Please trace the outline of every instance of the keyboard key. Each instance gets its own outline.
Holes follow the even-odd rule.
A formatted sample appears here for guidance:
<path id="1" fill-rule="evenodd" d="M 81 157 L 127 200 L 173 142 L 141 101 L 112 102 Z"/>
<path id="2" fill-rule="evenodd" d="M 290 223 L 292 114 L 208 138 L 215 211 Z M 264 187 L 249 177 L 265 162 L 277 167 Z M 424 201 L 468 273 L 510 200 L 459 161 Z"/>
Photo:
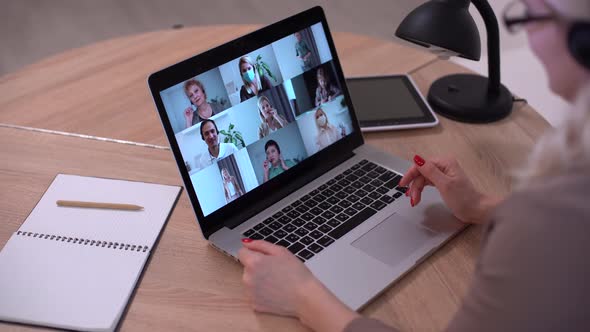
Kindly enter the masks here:
<path id="1" fill-rule="evenodd" d="M 378 179 L 384 182 L 386 182 L 395 177 L 396 175 L 395 173 L 390 171 L 386 171 L 386 172 L 379 176 Z"/>
<path id="2" fill-rule="evenodd" d="M 342 206 L 336 205 L 330 208 L 331 213 L 332 212 L 337 213 L 335 214 L 342 212 L 343 210 Z"/>
<path id="3" fill-rule="evenodd" d="M 354 174 L 350 174 L 348 175 L 344 178 L 344 179 L 348 181 L 353 182 L 357 180 L 358 180 L 359 177 Z"/>
<path id="4" fill-rule="evenodd" d="M 326 211 L 322 214 L 322 218 L 323 217 L 327 219 L 330 219 L 334 217 L 336 215 L 332 212 L 330 211 Z"/>
<path id="5" fill-rule="evenodd" d="M 344 211 L 344 213 L 345 213 L 350 216 L 352 216 L 357 213 L 357 210 L 353 208 L 349 208 Z"/>
<path id="6" fill-rule="evenodd" d="M 382 194 L 381 194 L 377 192 L 372 192 L 367 196 L 375 200 L 377 200 L 381 198 Z"/>
<path id="7" fill-rule="evenodd" d="M 311 213 L 315 215 L 321 215 L 319 214 L 323 213 L 324 209 L 322 209 L 318 207 L 314 207 L 314 208 L 310 210 L 310 214 Z"/>
<path id="8" fill-rule="evenodd" d="M 264 238 L 264 236 L 258 233 L 253 233 L 255 234 L 252 234 L 249 238 L 253 240 L 260 240 Z"/>
<path id="9" fill-rule="evenodd" d="M 303 202 L 307 202 L 306 201 L 312 198 L 311 197 L 310 195 L 306 195 L 300 198 L 302 199 L 299 199 Z"/>
<path id="10" fill-rule="evenodd" d="M 341 226 L 341 222 L 335 219 L 329 220 L 327 224 L 334 228 L 339 226 L 340 224 Z"/>
<path id="11" fill-rule="evenodd" d="M 293 219 L 294 219 L 300 216 L 301 214 L 301 213 L 295 210 L 292 210 L 287 213 L 287 216 Z"/>
<path id="12" fill-rule="evenodd" d="M 256 232 L 252 229 L 250 229 L 248 230 L 242 234 L 246 237 L 248 237 L 255 233 Z"/>
<path id="13" fill-rule="evenodd" d="M 353 194 L 346 198 L 346 200 L 352 203 L 354 203 L 360 200 L 362 198 L 359 196 L 355 193 L 356 194 Z"/>
<path id="14" fill-rule="evenodd" d="M 307 223 L 303 226 L 303 227 L 310 231 L 311 231 L 317 228 L 318 227 L 315 223 L 309 222 Z"/>
<path id="15" fill-rule="evenodd" d="M 333 239 L 328 236 L 325 236 L 323 237 L 316 242 L 318 243 L 324 247 L 326 247 L 333 243 L 334 241 L 334 239 Z"/>
<path id="16" fill-rule="evenodd" d="M 265 236 L 270 236 L 268 235 L 272 234 L 273 230 L 269 228 L 266 227 L 259 230 L 259 233 Z"/>
<path id="17" fill-rule="evenodd" d="M 405 194 L 408 188 L 406 187 L 401 187 L 397 186 L 399 187 L 394 188 L 398 191 Z"/>
<path id="18" fill-rule="evenodd" d="M 275 237 L 271 235 L 267 237 L 264 240 L 266 241 L 274 244 L 278 242 L 278 239 Z"/>
<path id="19" fill-rule="evenodd" d="M 398 175 L 395 176 L 395 177 L 386 182 L 385 182 L 384 186 L 389 189 L 392 189 L 396 187 L 399 183 L 402 177 Z"/>
<path id="20" fill-rule="evenodd" d="M 342 199 L 335 197 L 337 196 L 333 196 L 329 198 L 328 198 L 327 202 L 331 204 L 338 204 L 341 200 Z"/>
<path id="21" fill-rule="evenodd" d="M 340 174 L 335 177 L 336 180 L 340 180 L 344 178 L 344 175 L 342 174 Z"/>
<path id="22" fill-rule="evenodd" d="M 334 197 L 340 198 L 341 199 L 345 199 L 349 194 L 343 191 L 339 191 L 341 192 L 336 193 Z"/>
<path id="23" fill-rule="evenodd" d="M 330 189 L 334 191 L 334 192 L 338 192 L 344 188 L 338 184 L 335 184 L 331 186 Z"/>
<path id="24" fill-rule="evenodd" d="M 385 195 L 381 197 L 380 200 L 387 204 L 392 203 L 395 199 L 389 196 Z"/>
<path id="25" fill-rule="evenodd" d="M 386 205 L 386 204 L 379 200 L 378 200 L 374 202 L 370 205 L 373 209 L 380 210 L 387 206 Z"/>
<path id="26" fill-rule="evenodd" d="M 323 225 L 322 225 L 317 229 L 320 231 L 324 233 L 327 233 L 332 230 L 332 227 L 329 226 L 325 224 Z"/>
<path id="27" fill-rule="evenodd" d="M 400 192 L 395 192 L 397 193 L 393 194 L 393 198 L 394 198 L 396 199 L 401 197 L 402 196 L 404 195 Z"/>
<path id="28" fill-rule="evenodd" d="M 368 176 L 373 179 L 376 179 L 379 175 L 379 173 L 372 171 L 371 171 L 367 173 L 367 177 Z"/>
<path id="29" fill-rule="evenodd" d="M 285 224 L 289 224 L 287 223 L 291 222 L 292 218 L 289 217 L 285 215 L 284 215 L 278 219 L 278 223 L 279 222 L 284 225 Z"/>
<path id="30" fill-rule="evenodd" d="M 359 211 L 364 209 L 366 206 L 366 205 L 360 202 L 358 202 L 351 206 L 356 210 Z"/>
<path id="31" fill-rule="evenodd" d="M 347 200 L 343 200 L 339 202 L 338 205 L 344 208 L 347 208 L 351 206 L 353 204 Z"/>
<path id="32" fill-rule="evenodd" d="M 309 245 L 307 249 L 308 249 L 314 252 L 314 253 L 318 253 L 322 251 L 323 249 L 323 247 L 315 243 L 314 243 L 310 245 Z"/>
<path id="33" fill-rule="evenodd" d="M 302 238 L 301 237 L 300 242 L 306 245 L 309 245 L 313 243 L 314 241 L 315 240 L 308 236 L 306 236 Z"/>
<path id="34" fill-rule="evenodd" d="M 274 221 L 274 218 L 270 217 L 266 219 L 263 222 L 263 224 L 267 225 L 273 222 L 271 221 Z"/>
<path id="35" fill-rule="evenodd" d="M 278 230 L 274 232 L 273 235 L 278 238 L 282 238 L 286 236 L 288 233 L 282 230 Z"/>
<path id="36" fill-rule="evenodd" d="M 356 215 L 329 233 L 330 236 L 336 239 L 340 238 L 369 218 L 374 215 L 377 211 L 371 208 L 367 207 Z M 319 241 L 317 242 L 325 246 L 325 245 Z"/>
<path id="37" fill-rule="evenodd" d="M 283 214 L 284 213 L 280 211 L 276 213 L 272 216 L 272 217 L 276 219 L 280 218 Z"/>
<path id="38" fill-rule="evenodd" d="M 347 186 L 349 187 L 345 187 L 343 191 L 349 194 L 350 194 L 354 193 L 357 189 L 351 186 Z"/>
<path id="39" fill-rule="evenodd" d="M 371 180 L 370 184 L 376 187 L 380 187 L 383 183 L 384 182 L 378 179 L 376 179 L 372 181 Z"/>
<path id="40" fill-rule="evenodd" d="M 252 228 L 257 231 L 263 228 L 264 226 L 264 224 L 262 223 L 260 223 L 256 225 Z"/>
<path id="41" fill-rule="evenodd" d="M 281 210 L 282 212 L 287 213 L 292 210 L 293 210 L 293 207 L 292 206 L 288 206 L 286 207 Z"/>
<path id="42" fill-rule="evenodd" d="M 303 202 L 300 200 L 298 200 L 294 202 L 293 201 L 292 206 L 296 207 L 300 206 Z"/>
<path id="43" fill-rule="evenodd" d="M 308 260 L 314 256 L 314 254 L 306 249 L 302 249 L 298 254 L 298 256 L 299 256 L 307 260 Z"/>
<path id="44" fill-rule="evenodd" d="M 351 182 L 351 187 L 356 188 L 354 189 L 359 189 L 363 187 L 364 185 L 365 184 L 360 181 L 356 181 L 352 183 Z"/>
<path id="45" fill-rule="evenodd" d="M 372 199 L 368 197 L 363 197 L 365 198 L 361 199 L 361 202 L 366 205 L 370 205 L 373 201 Z"/>
<path id="46" fill-rule="evenodd" d="M 309 195 L 314 196 L 318 194 L 319 192 L 319 190 L 317 189 L 312 190 L 309 194 Z"/>
<path id="47" fill-rule="evenodd" d="M 364 159 L 358 163 L 358 165 L 362 165 L 360 166 L 367 164 L 369 161 L 365 159 Z"/>
<path id="48" fill-rule="evenodd" d="M 296 230 L 297 228 L 296 226 L 291 224 L 287 224 L 283 229 L 285 232 L 290 233 Z"/>
<path id="49" fill-rule="evenodd" d="M 357 191 L 355 194 L 360 197 L 363 197 L 367 195 L 369 193 L 366 190 L 362 189 L 358 190 Z"/>
<path id="50" fill-rule="evenodd" d="M 375 190 L 376 188 L 376 187 L 370 184 L 366 184 L 368 185 L 365 185 L 362 189 L 370 193 L 371 192 Z"/>
<path id="51" fill-rule="evenodd" d="M 345 179 L 343 179 L 339 181 L 338 184 L 342 186 L 342 187 L 346 187 L 350 185 L 351 183 L 351 182 Z"/>
<path id="52" fill-rule="evenodd" d="M 303 237 L 304 236 L 308 234 L 310 232 L 306 229 L 304 228 L 300 228 L 296 230 L 295 233 L 296 234 Z"/>
<path id="53" fill-rule="evenodd" d="M 309 208 L 312 208 L 318 205 L 319 203 L 315 200 L 312 199 L 307 201 L 303 204 Z"/>
<path id="54" fill-rule="evenodd" d="M 319 203 L 320 203 L 325 200 L 327 199 L 327 197 L 323 195 L 321 193 L 317 195 L 312 198 Z"/>
<path id="55" fill-rule="evenodd" d="M 354 171 L 353 174 L 359 177 L 361 177 L 365 176 L 365 171 L 361 169 L 358 169 Z"/>
<path id="56" fill-rule="evenodd" d="M 365 176 L 360 179 L 359 180 L 359 181 L 364 184 L 363 185 L 371 182 L 373 179 L 367 176 Z"/>
<path id="57" fill-rule="evenodd" d="M 313 214 L 309 213 L 303 213 L 305 214 L 301 215 L 301 219 L 303 219 L 305 221 L 311 221 L 315 216 Z"/>
<path id="58" fill-rule="evenodd" d="M 290 223 L 298 227 L 300 227 L 304 225 L 305 223 L 306 222 L 299 218 L 298 218 L 294 220 Z"/>
<path id="59" fill-rule="evenodd" d="M 326 219 L 325 218 L 321 216 L 317 216 L 317 217 L 313 219 L 313 222 L 319 225 L 320 225 L 326 222 L 328 220 Z"/>
<path id="60" fill-rule="evenodd" d="M 368 172 L 369 172 L 376 168 L 377 166 L 377 165 L 371 162 L 368 163 L 362 167 L 360 168 L 362 169 Z"/>
<path id="61" fill-rule="evenodd" d="M 382 174 L 387 171 L 386 169 L 380 166 L 379 166 L 373 170 L 380 174 Z"/>
<path id="62" fill-rule="evenodd" d="M 283 247 L 287 247 L 291 245 L 288 241 L 284 240 L 279 240 L 281 241 L 276 242 L 276 245 L 283 246 Z"/>
<path id="63" fill-rule="evenodd" d="M 322 209 L 323 210 L 328 210 L 331 206 L 332 208 L 332 204 L 331 204 L 326 201 L 318 205 L 318 207 Z"/>
<path id="64" fill-rule="evenodd" d="M 352 169 L 348 169 L 344 171 L 343 174 L 347 175 L 351 173 L 353 170 Z"/>
<path id="65" fill-rule="evenodd" d="M 272 223 L 267 226 L 273 229 L 273 230 L 277 230 L 281 228 L 282 227 L 284 226 L 276 221 L 273 221 Z"/>
<path id="66" fill-rule="evenodd" d="M 338 181 L 334 179 L 332 179 L 328 181 L 327 184 L 328 185 L 330 186 L 336 183 Z"/>
<path id="67" fill-rule="evenodd" d="M 315 239 L 318 239 L 324 236 L 325 235 L 321 232 L 317 230 L 313 230 L 315 231 L 312 231 L 309 235 Z"/>
<path id="68" fill-rule="evenodd" d="M 290 251 L 294 254 L 295 254 L 301 250 L 305 247 L 303 244 L 299 243 L 295 243 L 293 244 L 287 248 Z"/>
<path id="69" fill-rule="evenodd" d="M 323 195 L 329 198 L 330 197 L 334 195 L 335 193 L 334 191 L 330 189 L 327 189 L 322 192 Z"/>
<path id="70" fill-rule="evenodd" d="M 326 190 L 328 186 L 325 184 L 322 185 L 317 188 L 321 191 L 322 191 Z"/>
<path id="71" fill-rule="evenodd" d="M 301 205 L 296 208 L 296 211 L 300 213 L 304 213 L 308 211 L 309 209 L 308 207 L 304 205 Z"/>
<path id="72" fill-rule="evenodd" d="M 351 217 L 346 214 L 342 213 L 336 216 L 336 219 L 342 222 L 344 222 L 350 218 Z"/>
<path id="73" fill-rule="evenodd" d="M 376 190 L 376 192 L 378 192 L 382 194 L 385 194 L 389 192 L 389 189 L 388 189 L 384 187 L 378 187 Z"/>
<path id="74" fill-rule="evenodd" d="M 289 241 L 294 243 L 295 242 L 299 240 L 301 238 L 297 235 L 293 234 L 289 234 L 285 239 Z"/>

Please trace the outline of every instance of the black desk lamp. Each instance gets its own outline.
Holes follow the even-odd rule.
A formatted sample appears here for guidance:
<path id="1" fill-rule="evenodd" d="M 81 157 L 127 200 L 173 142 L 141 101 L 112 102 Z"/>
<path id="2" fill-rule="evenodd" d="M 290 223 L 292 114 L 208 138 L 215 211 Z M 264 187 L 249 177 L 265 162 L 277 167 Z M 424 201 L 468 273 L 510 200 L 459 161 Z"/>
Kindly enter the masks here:
<path id="1" fill-rule="evenodd" d="M 510 114 L 513 100 L 511 94 L 505 86 L 501 85 L 500 80 L 499 30 L 497 20 L 491 8 L 486 0 L 433 0 L 423 4 L 412 11 L 400 24 L 395 34 L 400 38 L 419 45 L 477 61 L 480 59 L 481 47 L 478 29 L 468 10 L 469 4 L 473 3 L 484 20 L 488 39 L 488 71 L 489 79 L 483 76 L 467 74 L 458 74 L 446 76 L 437 80 L 431 85 L 428 95 L 428 100 L 434 110 L 439 114 L 458 121 L 477 123 L 492 122 L 503 118 Z"/>

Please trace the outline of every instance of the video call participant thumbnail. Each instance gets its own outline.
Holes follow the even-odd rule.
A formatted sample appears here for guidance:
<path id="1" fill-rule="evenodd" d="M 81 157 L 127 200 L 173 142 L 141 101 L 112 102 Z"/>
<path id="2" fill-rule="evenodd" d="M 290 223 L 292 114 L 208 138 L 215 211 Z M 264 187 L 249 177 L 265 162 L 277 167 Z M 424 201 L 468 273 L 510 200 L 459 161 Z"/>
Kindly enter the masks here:
<path id="1" fill-rule="evenodd" d="M 259 138 L 262 138 L 286 126 L 288 122 L 284 117 L 280 115 L 276 109 L 271 104 L 270 100 L 265 96 L 261 96 L 258 101 L 258 107 L 261 123 L 259 127 Z"/>
<path id="2" fill-rule="evenodd" d="M 207 152 L 203 153 L 199 159 L 199 167 L 202 169 L 212 164 L 218 160 L 226 157 L 238 151 L 238 148 L 232 143 L 220 143 L 219 140 L 217 126 L 213 120 L 207 119 L 202 122 L 200 128 L 201 138 L 204 140 L 208 147 Z"/>
<path id="3" fill-rule="evenodd" d="M 224 192 L 227 204 L 228 203 L 238 198 L 244 194 L 244 192 L 241 187 L 236 178 L 236 177 L 230 174 L 227 168 L 222 168 L 221 173 L 223 181 Z"/>
<path id="4" fill-rule="evenodd" d="M 337 96 L 341 94 L 341 92 L 339 88 L 330 81 L 330 76 L 326 70 L 322 67 L 317 69 L 317 84 L 315 101 L 315 105 L 319 106 L 332 100 Z"/>
<path id="5" fill-rule="evenodd" d="M 312 52 L 310 48 L 305 40 L 303 40 L 301 32 L 296 32 L 294 35 L 297 41 L 295 45 L 295 49 L 297 57 L 302 60 L 302 71 L 306 71 L 312 68 L 313 66 L 312 60 L 311 55 L 312 57 Z"/>
<path id="6" fill-rule="evenodd" d="M 319 150 L 320 150 L 334 143 L 340 139 L 346 136 L 346 130 L 343 124 L 341 122 L 338 126 L 338 128 L 332 124 L 330 122 L 327 115 L 322 108 L 318 108 L 315 112 L 314 116 L 317 130 L 316 144 Z"/>
<path id="7" fill-rule="evenodd" d="M 194 79 L 190 79 L 184 83 L 184 90 L 185 94 L 191 103 L 193 107 L 188 107 L 185 109 L 184 114 L 187 128 L 197 124 L 202 121 L 210 118 L 210 117 L 223 111 L 224 107 L 220 103 L 212 102 L 207 102 L 207 96 L 204 85 L 198 80 Z M 194 106 L 197 110 L 192 111 Z"/>
<path id="8" fill-rule="evenodd" d="M 263 162 L 264 176 L 264 182 L 268 181 L 292 167 L 296 164 L 292 159 L 284 160 L 281 154 L 280 148 L 277 142 L 273 140 L 269 140 L 265 145 L 266 160 Z"/>
<path id="9" fill-rule="evenodd" d="M 253 60 L 248 56 L 243 56 L 239 61 L 238 65 L 239 69 L 242 79 L 244 85 L 240 88 L 240 101 L 242 102 L 259 94 L 259 92 L 272 88 L 272 84 L 269 79 L 265 76 L 260 76 Z"/>

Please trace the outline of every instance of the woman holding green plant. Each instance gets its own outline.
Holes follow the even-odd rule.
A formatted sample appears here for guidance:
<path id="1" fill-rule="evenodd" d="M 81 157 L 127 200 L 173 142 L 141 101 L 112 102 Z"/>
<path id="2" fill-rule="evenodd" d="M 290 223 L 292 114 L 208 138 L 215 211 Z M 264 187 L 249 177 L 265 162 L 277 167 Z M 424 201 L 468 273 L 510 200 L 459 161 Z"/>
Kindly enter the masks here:
<path id="1" fill-rule="evenodd" d="M 253 97 L 258 95 L 259 92 L 272 88 L 272 85 L 269 79 L 265 76 L 261 76 L 255 62 L 248 56 L 242 56 L 239 61 L 239 70 L 244 84 L 240 90 L 240 101 L 243 102 Z"/>

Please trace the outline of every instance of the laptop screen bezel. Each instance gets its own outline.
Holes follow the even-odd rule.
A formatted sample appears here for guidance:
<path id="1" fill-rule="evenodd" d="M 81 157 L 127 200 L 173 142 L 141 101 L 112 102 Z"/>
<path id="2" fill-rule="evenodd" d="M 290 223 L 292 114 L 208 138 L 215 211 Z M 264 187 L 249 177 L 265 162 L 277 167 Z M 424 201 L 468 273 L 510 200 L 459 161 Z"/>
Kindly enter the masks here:
<path id="1" fill-rule="evenodd" d="M 317 6 L 310 9 L 255 31 L 154 73 L 149 76 L 148 84 L 177 165 L 204 237 L 208 239 L 210 235 L 225 226 L 232 228 L 262 211 L 342 162 L 343 157 L 350 158 L 353 150 L 364 143 L 358 120 L 354 111 L 350 96 L 331 34 L 322 8 Z M 336 75 L 341 84 L 343 94 L 352 120 L 353 132 L 340 140 L 309 157 L 288 171 L 262 184 L 237 200 L 205 216 L 199 202 L 184 161 L 169 118 L 160 95 L 161 91 L 235 59 L 317 23 L 321 23 L 329 46 Z"/>

